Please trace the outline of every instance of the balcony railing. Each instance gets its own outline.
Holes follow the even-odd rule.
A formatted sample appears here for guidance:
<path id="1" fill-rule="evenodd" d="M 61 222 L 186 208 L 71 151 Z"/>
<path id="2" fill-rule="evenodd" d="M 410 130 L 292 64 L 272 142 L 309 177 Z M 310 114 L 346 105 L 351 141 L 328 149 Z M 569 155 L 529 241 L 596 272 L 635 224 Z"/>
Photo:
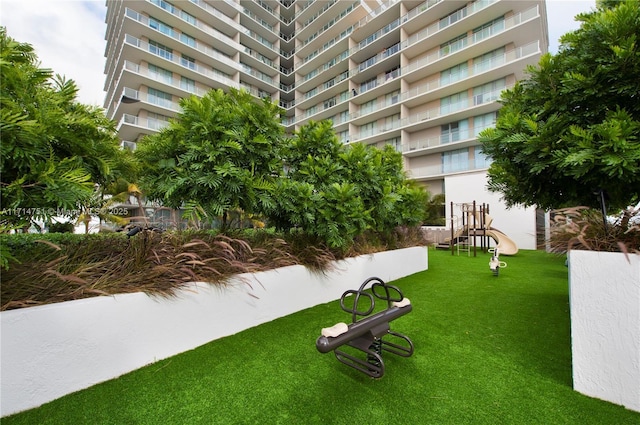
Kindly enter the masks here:
<path id="1" fill-rule="evenodd" d="M 432 53 L 425 57 L 406 66 L 404 70 L 405 74 L 418 68 L 426 66 L 460 49 L 441 49 Z M 510 17 L 504 20 L 504 26 L 498 31 L 493 34 L 494 35 L 506 31 L 522 22 L 532 18 L 538 16 L 538 5 L 531 8 L 516 15 Z M 437 23 L 424 30 L 411 36 L 406 40 L 402 42 L 402 49 L 406 48 L 422 41 L 438 30 L 436 29 L 430 31 L 429 28 L 438 27 Z M 482 41 L 476 39 L 472 33 L 465 38 L 460 40 L 461 45 L 465 48 L 472 46 Z"/>
<path id="2" fill-rule="evenodd" d="M 146 118 L 142 118 L 132 115 L 124 113 L 118 125 L 118 128 L 126 124 L 144 128 L 153 131 L 158 131 L 165 127 L 169 125 L 168 121 L 150 119 Z"/>
<path id="3" fill-rule="evenodd" d="M 125 38 L 125 43 L 134 46 L 164 59 L 168 61 L 189 69 L 191 69 L 211 79 L 217 80 L 234 87 L 237 85 L 234 81 L 229 78 L 220 75 L 209 68 L 206 68 L 192 62 L 184 63 L 182 58 L 174 57 L 174 55 L 166 55 L 159 52 L 157 48 L 148 43 L 126 33 Z M 235 67 L 239 67 L 237 63 L 234 63 Z"/>
<path id="4" fill-rule="evenodd" d="M 535 41 L 508 51 L 501 55 L 492 57 L 472 64 L 464 75 L 460 75 L 460 79 L 454 81 L 443 83 L 438 79 L 411 89 L 401 94 L 401 101 L 431 92 L 445 86 L 452 84 L 456 84 L 461 80 L 502 67 L 525 57 L 540 51 L 539 42 Z M 410 72 L 416 69 L 412 64 L 401 69 L 404 76 Z"/>
<path id="5" fill-rule="evenodd" d="M 189 87 L 185 86 L 182 80 L 173 76 L 170 78 L 162 74 L 149 70 L 149 68 L 126 60 L 123 68 L 148 78 L 179 89 L 187 91 L 198 96 L 203 96 L 208 91 L 195 86 Z M 133 90 L 136 94 L 138 92 L 129 88 L 125 88 L 125 95 L 132 98 L 134 98 L 128 94 Z"/>
<path id="6" fill-rule="evenodd" d="M 435 165 L 424 167 L 411 168 L 407 170 L 408 177 L 412 179 L 422 179 L 450 174 L 470 172 L 486 170 L 488 166 L 476 167 L 475 164 L 470 163 L 466 164 L 461 164 L 455 168 L 446 168 L 442 165 Z"/>
<path id="7" fill-rule="evenodd" d="M 402 151 L 405 153 L 423 150 L 432 148 L 441 147 L 444 145 L 451 145 L 475 139 L 480 132 L 489 126 L 478 126 L 473 128 L 460 130 L 443 135 L 426 138 L 423 138 L 403 144 Z"/>

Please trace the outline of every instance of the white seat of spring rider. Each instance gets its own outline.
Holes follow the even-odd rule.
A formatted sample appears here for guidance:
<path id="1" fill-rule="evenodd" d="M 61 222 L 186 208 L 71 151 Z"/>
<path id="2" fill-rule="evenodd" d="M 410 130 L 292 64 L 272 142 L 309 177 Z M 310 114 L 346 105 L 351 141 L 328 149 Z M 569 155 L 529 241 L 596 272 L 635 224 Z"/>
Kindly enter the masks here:
<path id="1" fill-rule="evenodd" d="M 321 329 L 321 335 L 325 337 L 336 337 L 343 334 L 347 332 L 349 328 L 347 324 L 343 322 L 339 322 L 333 326 Z M 410 305 L 410 300 L 405 297 L 400 301 L 392 303 L 392 306 L 400 308 L 405 306 Z"/>

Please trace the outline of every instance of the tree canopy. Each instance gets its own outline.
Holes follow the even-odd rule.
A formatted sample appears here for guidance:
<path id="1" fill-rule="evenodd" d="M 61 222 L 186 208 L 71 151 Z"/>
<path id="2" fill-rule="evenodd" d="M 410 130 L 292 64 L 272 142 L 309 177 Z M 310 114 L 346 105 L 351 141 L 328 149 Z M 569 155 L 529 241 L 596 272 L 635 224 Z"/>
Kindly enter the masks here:
<path id="1" fill-rule="evenodd" d="M 0 147 L 0 190 L 3 210 L 0 219 L 5 226 L 14 227 L 26 226 L 34 220 L 47 220 L 56 215 L 71 215 L 92 197 L 96 185 L 104 186 L 133 171 L 132 162 L 128 160 L 127 153 L 120 149 L 114 123 L 106 118 L 101 108 L 82 104 L 75 101 L 78 89 L 74 81 L 54 74 L 51 70 L 41 68 L 31 45 L 18 42 L 8 36 L 5 27 L 0 27 L 0 130 L 2 134 L 2 143 Z"/>
<path id="2" fill-rule="evenodd" d="M 580 28 L 561 37 L 559 51 L 556 55 L 544 54 L 537 66 L 527 68 L 528 78 L 521 80 L 511 89 L 504 92 L 501 100 L 503 104 L 495 127 L 482 132 L 480 136 L 483 152 L 493 159 L 489 172 L 489 189 L 503 194 L 507 205 L 535 205 L 547 209 L 580 205 L 599 207 L 598 193 L 604 192 L 610 208 L 619 209 L 635 204 L 640 200 L 640 11 L 640 3 L 634 0 L 600 2 L 596 11 L 579 15 L 575 18 L 582 23 Z"/>
<path id="3" fill-rule="evenodd" d="M 278 180 L 274 197 L 277 207 L 266 215 L 274 224 L 283 229 L 300 228 L 307 234 L 317 236 L 333 248 L 348 247 L 357 236 L 369 229 L 384 234 L 399 226 L 413 226 L 421 224 L 425 214 L 427 194 L 423 189 L 407 179 L 403 171 L 401 155 L 388 145 L 383 150 L 359 144 L 344 145 L 339 142 L 333 130 L 331 121 L 312 122 L 301 127 L 295 135 L 285 143 L 283 160 L 287 171 L 286 176 Z"/>
<path id="4" fill-rule="evenodd" d="M 182 99 L 180 103 L 182 110 L 161 132 L 147 137 L 140 142 L 135 153 L 141 164 L 140 186 L 148 199 L 160 201 L 165 206 L 176 208 L 198 208 L 211 219 L 218 216 L 226 217 L 230 210 L 240 209 L 249 214 L 270 208 L 272 204 L 269 187 L 282 168 L 278 153 L 279 140 L 284 136 L 280 121 L 281 109 L 267 98 L 258 104 L 252 95 L 245 91 L 231 88 L 228 94 L 219 90 L 211 90 L 201 98 L 194 96 Z"/>

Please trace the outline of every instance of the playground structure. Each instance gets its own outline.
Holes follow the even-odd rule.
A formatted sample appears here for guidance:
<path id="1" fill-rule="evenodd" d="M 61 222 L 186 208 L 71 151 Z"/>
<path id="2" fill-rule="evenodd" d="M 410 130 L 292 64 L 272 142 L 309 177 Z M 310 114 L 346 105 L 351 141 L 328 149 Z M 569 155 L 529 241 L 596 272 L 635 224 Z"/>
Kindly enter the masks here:
<path id="1" fill-rule="evenodd" d="M 450 236 L 448 245 L 453 255 L 456 253 L 465 252 L 470 256 L 472 250 L 474 257 L 477 255 L 478 243 L 478 238 L 480 241 L 480 247 L 483 252 L 487 252 L 490 248 L 490 238 L 496 243 L 495 248 L 500 254 L 507 255 L 514 255 L 518 253 L 518 248 L 515 242 L 505 234 L 499 230 L 491 226 L 493 219 L 489 214 L 489 204 L 478 204 L 474 201 L 471 203 L 465 203 L 455 204 L 451 201 L 450 216 L 451 238 Z M 455 213 L 456 209 L 460 211 L 459 215 Z"/>
<path id="2" fill-rule="evenodd" d="M 384 375 L 385 367 L 382 357 L 383 350 L 404 357 L 410 357 L 415 350 L 412 341 L 406 336 L 390 330 L 390 322 L 408 313 L 413 309 L 409 299 L 404 297 L 399 288 L 388 284 L 376 277 L 372 277 L 364 281 L 358 290 L 349 290 L 344 292 L 340 300 L 340 305 L 343 310 L 352 315 L 352 323 L 348 325 L 343 322 L 321 330 L 321 335 L 316 342 L 316 347 L 320 353 L 334 352 L 336 358 L 341 362 L 373 378 L 379 378 Z M 375 298 L 386 301 L 386 309 L 373 314 L 375 307 Z M 359 310 L 359 301 L 363 298 L 369 299 L 369 306 L 363 310 Z M 400 344 L 382 339 L 389 336 L 393 337 Z M 352 348 L 348 352 L 341 350 L 344 345 Z M 365 288 L 371 282 L 371 292 L 365 292 Z M 358 321 L 358 316 L 364 317 Z M 352 304 L 347 305 L 350 300 Z"/>

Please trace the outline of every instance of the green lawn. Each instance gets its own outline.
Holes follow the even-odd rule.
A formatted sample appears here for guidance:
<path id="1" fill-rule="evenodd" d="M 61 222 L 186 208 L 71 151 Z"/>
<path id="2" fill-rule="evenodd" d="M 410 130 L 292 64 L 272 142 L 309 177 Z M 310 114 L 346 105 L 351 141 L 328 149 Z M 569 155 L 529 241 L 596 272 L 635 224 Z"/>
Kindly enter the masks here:
<path id="1" fill-rule="evenodd" d="M 1 419 L 3 425 L 24 424 L 404 424 L 640 424 L 640 415 L 612 404 L 584 396 L 572 391 L 567 269 L 562 258 L 535 251 L 521 251 L 515 257 L 501 257 L 509 264 L 496 278 L 488 268 L 489 254 L 479 254 L 477 258 L 451 255 L 449 251 L 429 251 L 429 270 L 394 282 L 412 302 L 413 311 L 391 323 L 392 328 L 412 338 L 416 351 L 410 359 L 386 354 L 386 374 L 376 381 L 338 362 L 331 353 L 322 355 L 314 347 L 321 328 L 351 319 L 336 302 L 320 305 L 219 340 L 104 383 L 67 396 L 36 409 Z M 362 282 L 352 282 L 355 290 Z"/>

